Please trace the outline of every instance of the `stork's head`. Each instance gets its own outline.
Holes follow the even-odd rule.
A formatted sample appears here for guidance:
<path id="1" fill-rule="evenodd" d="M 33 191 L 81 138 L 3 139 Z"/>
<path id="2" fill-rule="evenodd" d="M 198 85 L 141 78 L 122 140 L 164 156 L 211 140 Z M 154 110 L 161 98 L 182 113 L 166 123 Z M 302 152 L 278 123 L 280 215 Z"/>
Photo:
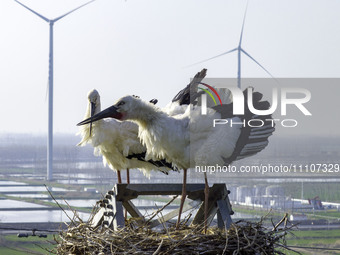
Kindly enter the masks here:
<path id="1" fill-rule="evenodd" d="M 98 100 L 100 100 L 100 96 L 98 91 L 95 89 L 93 89 L 89 91 L 87 95 L 89 102 L 93 103 L 97 103 Z"/>
<path id="2" fill-rule="evenodd" d="M 92 89 L 94 90 L 89 91 L 87 96 L 88 98 L 89 103 L 87 112 L 87 116 L 93 117 L 96 113 L 100 112 L 100 96 L 97 90 L 96 89 Z M 92 129 L 92 121 L 90 124 L 90 130 L 89 134 L 91 137 Z"/>
<path id="3" fill-rule="evenodd" d="M 92 116 L 100 111 L 100 96 L 97 90 L 96 89 L 92 89 L 94 90 L 89 91 L 87 96 L 88 98 L 90 110 L 90 115 L 92 118 Z"/>
<path id="4" fill-rule="evenodd" d="M 114 105 L 115 109 L 119 114 L 118 115 L 118 119 L 121 120 L 134 119 L 136 115 L 140 112 L 140 107 L 144 104 L 146 103 L 139 98 L 140 97 L 133 95 L 134 96 L 129 96 L 131 95 L 120 98 L 119 101 L 118 99 Z"/>
<path id="5" fill-rule="evenodd" d="M 94 122 L 104 118 L 114 118 L 119 120 L 123 120 L 134 119 L 140 114 L 140 112 L 144 105 L 153 105 L 152 103 L 148 103 L 141 100 L 139 97 L 135 96 L 126 96 L 116 101 L 114 105 L 104 110 L 77 124 L 78 125 L 82 125 Z"/>

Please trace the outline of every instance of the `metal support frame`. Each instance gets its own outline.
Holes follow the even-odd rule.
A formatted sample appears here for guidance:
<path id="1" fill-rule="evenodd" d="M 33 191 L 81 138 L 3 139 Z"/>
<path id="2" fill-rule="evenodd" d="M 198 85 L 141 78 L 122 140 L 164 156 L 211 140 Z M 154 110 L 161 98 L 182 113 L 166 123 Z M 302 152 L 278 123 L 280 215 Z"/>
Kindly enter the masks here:
<path id="1" fill-rule="evenodd" d="M 182 184 L 116 184 L 113 189 L 108 192 L 103 200 L 100 202 L 101 208 L 93 218 L 91 223 L 92 227 L 96 227 L 101 226 L 110 228 L 114 230 L 125 226 L 125 222 L 123 214 L 123 207 L 128 211 L 131 216 L 139 221 L 146 223 L 147 222 L 145 218 L 134 205 L 130 200 L 134 199 L 141 195 L 180 195 L 182 191 Z M 229 228 L 232 222 L 231 216 L 233 213 L 231 205 L 228 196 L 230 192 L 227 188 L 225 184 L 214 184 L 209 190 L 208 213 L 207 221 L 209 226 L 217 213 L 218 227 L 223 228 Z M 183 213 L 200 205 L 197 213 L 192 221 L 192 225 L 200 224 L 204 223 L 204 199 L 204 184 L 187 184 L 187 198 L 193 200 L 183 207 Z M 179 212 L 179 207 L 157 219 L 148 222 L 148 226 L 151 228 L 155 227 L 177 216 Z"/>

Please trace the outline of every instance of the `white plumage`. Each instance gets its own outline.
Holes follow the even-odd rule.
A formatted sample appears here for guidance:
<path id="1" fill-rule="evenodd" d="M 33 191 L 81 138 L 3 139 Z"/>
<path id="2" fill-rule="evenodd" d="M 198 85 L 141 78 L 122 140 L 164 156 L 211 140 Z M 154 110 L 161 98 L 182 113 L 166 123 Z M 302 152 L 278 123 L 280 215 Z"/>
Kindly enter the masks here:
<path id="1" fill-rule="evenodd" d="M 137 168 L 144 173 L 143 174 L 149 178 L 151 170 L 158 170 L 166 173 L 171 169 L 165 166 L 162 167 L 158 166 L 165 163 L 163 162 L 154 162 L 154 164 L 141 159 L 141 155 L 145 153 L 146 149 L 141 143 L 138 137 L 138 127 L 135 123 L 128 121 L 121 122 L 114 119 L 110 119 L 106 120 L 100 120 L 92 124 L 92 129 L 89 124 L 81 126 L 79 134 L 82 136 L 82 141 L 77 145 L 82 146 L 90 143 L 94 148 L 94 152 L 96 156 L 103 156 L 104 165 L 108 165 L 112 170 L 117 171 Z M 101 111 L 100 96 L 95 88 L 88 93 L 88 104 L 85 116 L 85 119 L 88 118 Z"/>
<path id="2" fill-rule="evenodd" d="M 221 114 L 212 109 L 208 109 L 208 115 L 202 119 L 200 107 L 191 105 L 184 105 L 185 112 L 174 116 L 170 116 L 159 108 L 134 96 L 126 96 L 117 101 L 116 106 L 120 104 L 116 111 L 122 114 L 121 120 L 130 120 L 138 124 L 139 128 L 139 137 L 147 149 L 146 159 L 158 160 L 165 159 L 179 168 L 187 169 L 196 165 L 224 165 L 224 158 L 229 158 L 232 154 L 241 131 L 241 126 L 233 128 L 227 128 L 221 125 L 214 128 L 212 127 L 213 119 L 221 119 Z"/>

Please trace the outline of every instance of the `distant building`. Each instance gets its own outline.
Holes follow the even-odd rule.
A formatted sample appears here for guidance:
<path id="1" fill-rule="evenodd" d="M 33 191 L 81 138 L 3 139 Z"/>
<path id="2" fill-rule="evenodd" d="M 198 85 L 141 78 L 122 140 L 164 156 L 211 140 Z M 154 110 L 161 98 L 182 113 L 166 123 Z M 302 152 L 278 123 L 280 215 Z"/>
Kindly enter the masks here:
<path id="1" fill-rule="evenodd" d="M 94 188 L 84 188 L 85 193 L 86 192 L 93 193 L 98 193 L 98 191 Z"/>
<path id="2" fill-rule="evenodd" d="M 290 221 L 304 221 L 308 219 L 306 215 L 304 214 L 293 214 L 291 215 L 290 216 Z"/>
<path id="3" fill-rule="evenodd" d="M 309 204 L 314 208 L 312 209 L 318 210 L 322 210 L 324 209 L 324 205 L 323 207 L 320 197 L 319 199 L 319 196 L 316 196 L 316 197 L 312 199 L 308 199 Z"/>

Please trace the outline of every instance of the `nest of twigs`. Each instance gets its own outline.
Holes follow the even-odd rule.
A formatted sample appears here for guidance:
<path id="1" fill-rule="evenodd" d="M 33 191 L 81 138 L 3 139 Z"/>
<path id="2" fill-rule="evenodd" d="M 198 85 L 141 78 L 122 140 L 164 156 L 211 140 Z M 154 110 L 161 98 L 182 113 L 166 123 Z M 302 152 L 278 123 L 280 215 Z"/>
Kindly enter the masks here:
<path id="1" fill-rule="evenodd" d="M 284 250 L 291 250 L 285 244 L 285 237 L 295 225 L 287 226 L 288 218 L 287 212 L 284 216 L 276 225 L 272 222 L 272 228 L 265 227 L 264 221 L 268 216 L 262 217 L 259 222 L 252 222 L 243 220 L 235 222 L 227 229 L 219 229 L 215 227 L 209 227 L 206 233 L 204 231 L 204 226 L 187 226 L 188 217 L 178 230 L 173 227 L 168 227 L 164 224 L 161 230 L 153 230 L 148 228 L 147 224 L 141 224 L 139 220 L 131 219 L 127 221 L 126 227 L 114 231 L 108 228 L 100 226 L 95 228 L 91 227 L 91 222 L 96 213 L 99 209 L 98 205 L 93 208 L 89 222 L 83 222 L 76 212 L 70 207 L 74 214 L 73 218 L 69 217 L 65 211 L 59 204 L 48 189 L 47 189 L 51 196 L 69 218 L 71 222 L 67 230 L 59 233 L 59 236 L 55 237 L 58 246 L 53 250 L 48 252 L 58 254 L 87 255 L 94 254 L 101 255 L 108 254 L 165 255 L 170 254 L 183 255 L 196 254 L 206 254 L 245 255 L 252 254 L 257 255 L 272 254 L 285 255 Z M 149 221 L 160 213 L 168 205 L 177 197 L 174 197 L 171 201 L 151 215 Z"/>
<path id="2" fill-rule="evenodd" d="M 235 223 L 227 230 L 223 230 L 213 227 L 209 228 L 205 235 L 202 226 L 187 226 L 183 225 L 181 229 L 177 230 L 171 227 L 158 231 L 151 230 L 141 226 L 133 229 L 132 224 L 116 231 L 105 228 L 92 229 L 88 223 L 78 222 L 76 226 L 70 227 L 65 232 L 61 232 L 58 239 L 57 254 L 160 254 L 266 254 L 285 254 L 283 250 L 288 249 L 284 244 L 284 239 L 290 228 L 282 223 L 287 222 L 287 214 L 276 226 L 271 229 L 266 228 L 263 223 L 263 218 L 258 222 L 239 221 Z"/>

